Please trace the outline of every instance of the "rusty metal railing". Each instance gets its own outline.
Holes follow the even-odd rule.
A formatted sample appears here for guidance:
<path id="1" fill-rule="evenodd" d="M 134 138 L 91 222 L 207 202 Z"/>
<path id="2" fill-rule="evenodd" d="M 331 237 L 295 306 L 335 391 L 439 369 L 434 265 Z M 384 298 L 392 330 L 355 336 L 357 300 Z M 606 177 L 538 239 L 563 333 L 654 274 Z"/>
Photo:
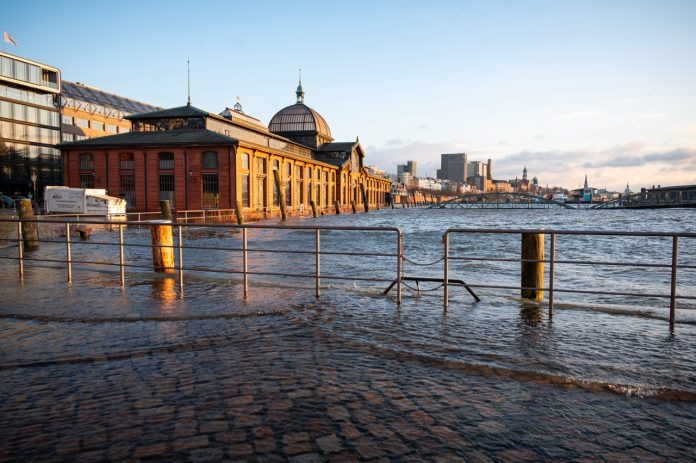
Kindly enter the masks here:
<path id="1" fill-rule="evenodd" d="M 514 290 L 540 290 L 547 293 L 547 303 L 549 320 L 553 317 L 554 297 L 556 293 L 569 293 L 593 295 L 650 298 L 669 298 L 669 326 L 670 332 L 674 331 L 677 300 L 696 300 L 696 295 L 677 295 L 677 270 L 696 269 L 696 265 L 679 264 L 679 238 L 696 239 L 696 233 L 640 232 L 532 229 L 459 229 L 453 228 L 446 231 L 443 236 L 444 250 L 444 307 L 447 308 L 449 303 L 449 265 L 451 261 L 524 262 L 539 262 L 548 263 L 547 282 L 546 288 L 501 285 L 469 284 L 472 288 L 484 288 Z M 618 237 L 669 238 L 672 244 L 669 262 L 659 263 L 633 262 L 623 261 L 559 260 L 556 255 L 556 238 L 560 235 L 605 236 Z M 645 293 L 566 288 L 558 288 L 555 279 L 558 264 L 569 265 L 636 267 L 651 268 L 667 268 L 670 272 L 669 293 Z M 548 258 L 533 260 L 519 258 L 451 256 L 450 251 L 450 236 L 456 234 L 542 234 L 550 237 Z M 634 252 L 630 257 L 636 257 Z"/>
<path id="2" fill-rule="evenodd" d="M 402 299 L 402 281 L 403 235 L 400 229 L 395 227 L 362 227 L 307 225 L 238 224 L 213 224 L 173 223 L 169 225 L 176 231 L 176 242 L 169 246 L 128 242 L 123 232 L 130 226 L 147 226 L 149 222 L 127 221 L 82 220 L 78 223 L 72 220 L 51 218 L 37 219 L 0 218 L 0 223 L 5 222 L 15 223 L 17 232 L 16 238 L 1 238 L 0 241 L 17 243 L 18 253 L 16 257 L 0 256 L 4 260 L 17 260 L 20 278 L 24 276 L 26 263 L 32 261 L 65 264 L 68 282 L 73 280 L 73 266 L 77 264 L 90 265 L 119 266 L 120 286 L 126 286 L 126 269 L 131 268 L 152 269 L 151 265 L 128 263 L 125 250 L 129 248 L 151 248 L 172 247 L 176 252 L 177 258 L 174 267 L 164 267 L 167 272 L 178 273 L 179 292 L 184 293 L 184 272 L 205 272 L 241 275 L 245 299 L 249 292 L 249 276 L 254 275 L 314 279 L 315 296 L 320 297 L 322 280 L 336 280 L 378 282 L 392 282 L 391 278 L 379 278 L 363 276 L 344 276 L 333 274 L 321 273 L 321 255 L 327 255 L 353 257 L 357 256 L 391 258 L 396 260 L 395 270 L 397 283 L 397 303 L 400 304 Z M 35 223 L 40 225 L 53 224 L 64 231 L 64 239 L 43 239 L 38 242 L 65 243 L 65 259 L 39 258 L 36 250 L 29 256 L 23 250 L 22 223 Z M 265 271 L 249 271 L 249 265 L 251 261 L 250 255 L 256 253 L 283 254 L 314 254 L 314 270 L 311 274 Z M 305 231 L 313 233 L 313 246 L 312 250 L 294 249 L 278 249 L 262 247 L 248 247 L 248 232 L 251 230 Z M 228 251 L 241 253 L 242 264 L 240 269 L 215 269 L 205 265 L 198 266 L 194 265 L 184 266 L 184 258 L 186 250 Z M 197 246 L 185 243 L 187 238 L 191 244 L 192 239 L 184 236 L 183 230 L 193 229 L 220 230 L 241 230 L 241 247 L 217 246 Z M 74 245 L 95 245 L 112 246 L 118 248 L 117 262 L 85 261 L 74 261 L 72 249 Z M 357 249 L 353 251 L 337 251 L 321 250 L 321 233 L 333 231 L 355 232 L 356 236 L 352 241 Z M 360 234 L 365 232 L 386 233 L 395 235 L 394 252 L 371 252 L 360 249 Z M 102 227 L 106 230 L 119 232 L 117 242 L 91 240 L 74 242 L 71 238 L 77 227 L 90 225 Z M 162 221 L 158 221 L 157 225 L 163 225 Z"/>

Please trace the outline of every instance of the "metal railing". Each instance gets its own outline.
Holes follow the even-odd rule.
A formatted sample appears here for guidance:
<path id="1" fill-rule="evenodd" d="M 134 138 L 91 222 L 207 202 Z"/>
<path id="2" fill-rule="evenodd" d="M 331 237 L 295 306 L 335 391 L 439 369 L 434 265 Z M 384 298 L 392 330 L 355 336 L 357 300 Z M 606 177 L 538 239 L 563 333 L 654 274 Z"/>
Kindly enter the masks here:
<path id="1" fill-rule="evenodd" d="M 696 296 L 677 295 L 677 272 L 681 269 L 696 269 L 696 265 L 679 264 L 679 238 L 696 238 L 696 233 L 638 232 L 603 231 L 523 229 L 459 229 L 453 228 L 446 231 L 443 236 L 444 250 L 444 307 L 447 308 L 449 303 L 449 293 L 448 282 L 450 261 L 520 262 L 541 262 L 549 264 L 547 276 L 548 280 L 547 288 L 499 285 L 468 284 L 472 287 L 512 290 L 540 290 L 546 292 L 549 320 L 553 317 L 554 299 L 555 293 L 569 293 L 593 295 L 650 298 L 668 298 L 670 302 L 669 311 L 669 326 L 670 332 L 674 331 L 676 308 L 678 299 L 689 300 L 696 300 Z M 672 244 L 669 262 L 659 263 L 579 260 L 558 260 L 556 254 L 556 238 L 560 235 L 603 236 L 620 237 L 669 238 Z M 556 268 L 558 264 L 573 265 L 657 268 L 665 268 L 670 270 L 669 293 L 644 293 L 565 288 L 557 288 L 555 280 Z M 450 237 L 454 234 L 520 234 L 541 234 L 550 236 L 548 259 L 535 260 L 518 258 L 486 257 L 466 257 L 450 255 Z"/>
<path id="2" fill-rule="evenodd" d="M 145 265 L 126 262 L 126 248 L 173 248 L 176 252 L 177 258 L 174 267 L 166 267 L 162 270 L 178 273 L 179 292 L 184 295 L 184 272 L 205 272 L 241 275 L 245 300 L 249 295 L 249 275 L 314 279 L 315 297 L 320 297 L 322 280 L 335 280 L 377 282 L 392 282 L 393 278 L 382 278 L 359 276 L 346 276 L 322 273 L 321 262 L 321 255 L 356 257 L 379 257 L 396 259 L 395 271 L 397 283 L 397 304 L 402 302 L 403 234 L 399 228 L 389 227 L 315 226 L 311 225 L 219 224 L 170 223 L 161 221 L 143 222 L 131 222 L 127 221 L 107 222 L 100 220 L 81 220 L 79 226 L 88 225 L 102 226 L 106 229 L 118 232 L 118 242 L 89 240 L 85 241 L 72 241 L 71 237 L 79 225 L 74 221 L 62 219 L 0 219 L 0 223 L 5 222 L 16 223 L 16 239 L 0 238 L 0 241 L 17 243 L 18 252 L 17 257 L 0 256 L 0 260 L 17 260 L 20 278 L 24 277 L 26 261 L 44 262 L 65 264 L 68 283 L 73 281 L 73 266 L 77 264 L 111 266 L 119 266 L 120 284 L 124 288 L 126 284 L 126 268 L 153 269 L 153 265 Z M 369 232 L 395 234 L 394 252 L 342 251 L 322 250 L 321 245 L 321 232 L 340 232 L 362 233 Z M 53 224 L 60 228 L 64 226 L 65 240 L 43 239 L 38 242 L 65 243 L 65 259 L 37 257 L 38 250 L 28 257 L 24 251 L 22 228 L 22 223 L 34 223 L 38 225 Z M 286 254 L 305 254 L 314 256 L 314 272 L 310 274 L 268 271 L 249 271 L 250 253 Z M 313 250 L 296 249 L 279 249 L 260 247 L 249 247 L 248 234 L 249 230 L 313 231 Z M 194 265 L 184 266 L 184 252 L 188 250 L 223 251 L 240 252 L 242 257 L 241 269 L 228 269 L 212 268 L 206 265 L 198 266 Z M 186 244 L 183 231 L 192 229 L 218 230 L 241 230 L 241 247 L 213 246 L 197 246 L 193 244 Z M 124 238 L 124 231 L 130 226 L 148 226 L 172 226 L 172 232 L 176 231 L 176 241 L 170 246 L 129 242 Z M 77 244 L 86 246 L 95 245 L 118 247 L 118 262 L 88 261 L 77 261 L 73 259 L 72 247 Z M 359 246 L 361 236 L 356 236 L 352 242 Z"/>

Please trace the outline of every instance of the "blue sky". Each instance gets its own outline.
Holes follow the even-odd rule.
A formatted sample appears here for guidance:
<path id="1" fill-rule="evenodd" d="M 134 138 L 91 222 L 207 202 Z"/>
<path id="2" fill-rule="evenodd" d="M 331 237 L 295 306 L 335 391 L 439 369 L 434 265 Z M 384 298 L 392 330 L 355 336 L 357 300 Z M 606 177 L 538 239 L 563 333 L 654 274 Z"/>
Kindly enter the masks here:
<path id="1" fill-rule="evenodd" d="M 351 140 L 359 136 L 370 163 L 395 172 L 395 165 L 413 159 L 419 162 L 419 175 L 435 174 L 441 152 L 467 152 L 470 159 L 493 159 L 494 178 L 516 178 L 524 166 L 544 184 L 576 188 L 587 172 L 592 186 L 623 190 L 628 182 L 633 190 L 642 186 L 696 183 L 696 1 L 371 1 L 257 1 L 39 2 L 26 0 L 4 4 L 0 27 L 10 33 L 20 46 L 5 45 L 6 51 L 60 67 L 64 78 L 164 107 L 178 106 L 186 102 L 186 59 L 191 59 L 191 85 L 193 105 L 217 113 L 240 98 L 245 111 L 267 123 L 277 110 L 294 103 L 298 69 L 301 65 L 307 104 L 326 117 L 336 140 Z"/>

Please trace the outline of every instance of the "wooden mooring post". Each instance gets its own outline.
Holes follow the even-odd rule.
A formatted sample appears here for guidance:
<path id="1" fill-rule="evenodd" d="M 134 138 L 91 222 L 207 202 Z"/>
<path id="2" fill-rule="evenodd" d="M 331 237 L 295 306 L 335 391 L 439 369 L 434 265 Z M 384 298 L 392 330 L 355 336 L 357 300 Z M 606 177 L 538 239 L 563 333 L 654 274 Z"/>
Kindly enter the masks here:
<path id="1" fill-rule="evenodd" d="M 241 201 L 237 201 L 236 203 L 235 214 L 237 220 L 237 224 L 239 225 L 243 225 L 244 223 L 242 212 L 242 206 Z"/>
<path id="2" fill-rule="evenodd" d="M 312 212 L 312 216 L 313 218 L 317 218 L 317 209 L 316 204 L 314 200 L 310 200 L 310 205 Z"/>
<path id="3" fill-rule="evenodd" d="M 167 273 L 175 273 L 173 238 L 171 221 L 166 220 L 150 221 L 150 227 L 152 250 L 153 267 L 156 272 Z"/>
<path id="4" fill-rule="evenodd" d="M 336 215 L 340 215 L 341 211 L 340 210 L 340 205 L 338 200 L 335 200 L 334 203 L 335 207 L 335 211 Z"/>
<path id="5" fill-rule="evenodd" d="M 355 201 L 351 201 L 351 205 L 353 214 L 357 213 Z"/>
<path id="6" fill-rule="evenodd" d="M 39 249 L 38 224 L 36 223 L 22 222 L 21 229 L 22 227 L 23 249 L 29 251 Z M 33 219 L 35 218 L 31 200 L 29 199 L 23 199 L 19 201 L 18 215 L 20 219 Z"/>
<path id="7" fill-rule="evenodd" d="M 360 188 L 364 206 L 364 211 L 368 213 L 369 209 L 368 199 L 364 183 L 360 183 Z"/>
<path id="8" fill-rule="evenodd" d="M 279 201 L 280 208 L 281 212 L 281 220 L 285 222 L 287 218 L 287 214 L 285 206 L 285 202 L 284 193 L 281 186 L 280 174 L 278 169 L 273 170 L 274 177 L 274 181 Z"/>
<path id="9" fill-rule="evenodd" d="M 172 221 L 173 220 L 171 208 L 171 204 L 169 200 L 161 200 L 159 203 L 160 207 L 161 217 L 162 220 Z"/>
<path id="10" fill-rule="evenodd" d="M 527 299 L 539 301 L 543 300 L 544 272 L 544 234 L 540 233 L 522 233 L 521 238 L 521 297 Z"/>

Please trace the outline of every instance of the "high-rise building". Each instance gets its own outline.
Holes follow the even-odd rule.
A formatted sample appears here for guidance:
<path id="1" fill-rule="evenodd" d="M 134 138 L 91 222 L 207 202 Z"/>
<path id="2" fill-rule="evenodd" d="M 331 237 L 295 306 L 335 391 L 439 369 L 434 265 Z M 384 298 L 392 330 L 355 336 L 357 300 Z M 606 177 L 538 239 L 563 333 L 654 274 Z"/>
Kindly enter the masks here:
<path id="1" fill-rule="evenodd" d="M 464 183 L 467 178 L 467 155 L 464 153 L 450 153 L 446 154 L 441 154 L 441 169 L 438 170 L 436 178 L 449 180 L 455 182 Z"/>
<path id="2" fill-rule="evenodd" d="M 488 164 L 480 161 L 469 161 L 467 167 L 467 172 L 468 178 L 476 176 L 479 176 L 488 178 L 488 171 L 487 173 Z"/>
<path id="3" fill-rule="evenodd" d="M 60 127 L 59 96 L 61 89 L 60 69 L 0 51 L 0 193 L 11 195 L 34 196 L 41 196 L 45 185 L 60 184 L 62 180 L 62 165 L 59 151 L 53 146 L 60 142 Z"/>
<path id="4" fill-rule="evenodd" d="M 409 178 L 413 178 L 417 177 L 416 172 L 417 165 L 416 161 L 407 161 L 407 163 L 403 165 L 397 165 L 397 177 L 400 182 L 404 182 L 403 178 L 403 174 L 409 174 Z"/>

